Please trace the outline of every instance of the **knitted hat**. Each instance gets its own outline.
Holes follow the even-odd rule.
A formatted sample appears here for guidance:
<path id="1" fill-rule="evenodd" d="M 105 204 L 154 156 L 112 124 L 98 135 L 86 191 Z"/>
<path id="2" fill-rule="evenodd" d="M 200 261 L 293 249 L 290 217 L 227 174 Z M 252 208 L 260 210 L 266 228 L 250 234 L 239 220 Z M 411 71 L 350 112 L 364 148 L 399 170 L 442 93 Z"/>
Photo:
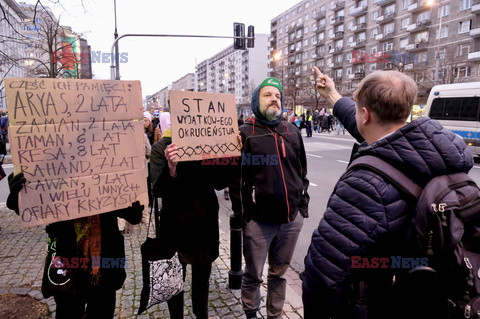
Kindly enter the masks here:
<path id="1" fill-rule="evenodd" d="M 150 120 L 151 122 L 152 120 L 152 116 L 150 112 L 146 111 L 143 113 L 143 117 L 144 117 Z"/>
<path id="2" fill-rule="evenodd" d="M 254 91 L 251 102 L 251 107 L 252 111 L 255 115 L 255 118 L 260 122 L 267 125 L 276 125 L 281 121 L 281 117 L 276 120 L 270 121 L 260 112 L 259 105 L 259 93 L 262 87 L 268 86 L 272 86 L 277 88 L 280 92 L 281 96 L 281 107 L 283 107 L 284 103 L 282 88 L 282 84 L 278 79 L 270 77 L 264 80 Z"/>
<path id="3" fill-rule="evenodd" d="M 267 86 L 271 86 L 276 87 L 282 94 L 282 86 L 281 82 L 278 79 L 271 77 L 266 79 L 260 84 L 259 88 L 261 89 L 263 87 Z"/>

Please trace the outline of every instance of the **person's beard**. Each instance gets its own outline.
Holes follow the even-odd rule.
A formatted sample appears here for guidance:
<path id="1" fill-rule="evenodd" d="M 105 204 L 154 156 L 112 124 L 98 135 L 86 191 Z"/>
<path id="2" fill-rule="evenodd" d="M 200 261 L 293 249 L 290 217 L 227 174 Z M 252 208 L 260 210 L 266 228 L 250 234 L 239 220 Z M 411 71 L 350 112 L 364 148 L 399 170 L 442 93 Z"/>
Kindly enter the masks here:
<path id="1" fill-rule="evenodd" d="M 280 108 L 279 107 L 274 109 L 269 107 L 274 104 L 271 104 L 267 109 L 264 115 L 267 120 L 269 121 L 273 121 L 277 120 L 281 117 L 282 113 Z M 278 107 L 278 103 L 273 105 L 277 105 Z"/>

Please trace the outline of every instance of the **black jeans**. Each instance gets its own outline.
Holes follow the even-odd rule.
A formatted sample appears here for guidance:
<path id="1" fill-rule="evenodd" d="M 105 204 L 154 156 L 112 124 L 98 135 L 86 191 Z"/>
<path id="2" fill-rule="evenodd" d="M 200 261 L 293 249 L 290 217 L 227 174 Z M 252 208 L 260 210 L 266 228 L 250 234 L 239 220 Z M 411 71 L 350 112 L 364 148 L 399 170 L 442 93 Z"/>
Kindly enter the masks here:
<path id="1" fill-rule="evenodd" d="M 67 294 L 54 296 L 56 304 L 56 319 L 80 319 L 84 318 L 91 319 L 106 319 L 114 317 L 116 298 L 116 291 L 112 289 L 108 289 L 99 287 L 94 287 L 89 289 L 85 295 L 75 295 Z"/>
<path id="2" fill-rule="evenodd" d="M 209 281 L 212 263 L 207 264 L 209 265 L 191 265 L 192 271 L 192 304 L 193 312 L 197 319 L 204 319 L 208 318 L 208 307 L 209 285 Z M 183 319 L 184 307 L 184 294 L 183 292 L 167 301 L 169 311 L 170 315 L 170 319 Z M 186 275 L 186 268 L 187 264 L 182 263 L 184 280 Z"/>

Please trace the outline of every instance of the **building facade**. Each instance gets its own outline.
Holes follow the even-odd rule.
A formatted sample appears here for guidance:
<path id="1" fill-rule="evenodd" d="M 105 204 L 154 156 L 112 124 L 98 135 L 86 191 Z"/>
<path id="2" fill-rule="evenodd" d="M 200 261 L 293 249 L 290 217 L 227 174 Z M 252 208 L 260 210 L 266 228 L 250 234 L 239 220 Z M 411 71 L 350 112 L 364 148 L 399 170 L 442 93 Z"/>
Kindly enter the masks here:
<path id="1" fill-rule="evenodd" d="M 255 34 L 255 47 L 244 50 L 236 50 L 231 46 L 222 51 L 210 58 L 199 63 L 196 68 L 196 91 L 202 92 L 221 93 L 227 93 L 234 94 L 236 99 L 237 108 L 238 114 L 248 115 L 251 113 L 250 108 L 250 101 L 253 89 L 261 83 L 268 75 L 268 35 L 264 34 Z"/>
<path id="2" fill-rule="evenodd" d="M 432 86 L 438 84 L 480 81 L 480 0 L 474 0 L 343 0 L 304 0 L 278 16 L 271 20 L 270 53 L 270 75 L 284 79 L 285 95 L 288 105 L 306 107 L 310 109 L 320 108 L 322 104 L 314 87 L 312 68 L 316 66 L 334 79 L 342 95 L 350 96 L 363 78 L 368 74 L 376 70 L 398 70 L 412 76 L 419 86 L 419 102 L 424 103 Z"/>
<path id="3" fill-rule="evenodd" d="M 190 91 L 194 91 L 195 87 L 195 74 L 193 73 L 189 73 L 177 80 L 172 83 L 171 90 L 179 90 Z"/>
<path id="4" fill-rule="evenodd" d="M 21 41 L 0 41 L 0 79 L 12 77 L 26 77 L 26 70 L 22 67 L 23 59 L 25 56 L 24 48 L 25 44 L 21 43 Z M 17 37 L 15 30 L 21 30 L 22 22 L 27 16 L 14 0 L 0 0 L 3 11 L 3 19 L 0 19 L 0 39 L 16 39 Z M 3 81 L 0 81 L 0 113 L 6 112 L 5 91 Z"/>

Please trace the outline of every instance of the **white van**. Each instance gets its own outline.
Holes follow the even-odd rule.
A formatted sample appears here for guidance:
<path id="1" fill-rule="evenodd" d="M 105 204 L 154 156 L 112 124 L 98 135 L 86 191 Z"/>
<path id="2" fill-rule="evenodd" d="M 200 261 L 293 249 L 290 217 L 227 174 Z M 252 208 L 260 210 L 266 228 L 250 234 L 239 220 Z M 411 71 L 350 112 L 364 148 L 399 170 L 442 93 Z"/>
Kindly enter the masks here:
<path id="1" fill-rule="evenodd" d="M 470 83 L 463 83 L 440 85 L 434 86 L 431 91 L 427 102 L 426 111 L 427 116 L 440 122 L 445 128 L 449 129 L 464 139 L 465 142 L 471 147 L 474 154 L 480 156 L 480 82 L 472 82 Z"/>

